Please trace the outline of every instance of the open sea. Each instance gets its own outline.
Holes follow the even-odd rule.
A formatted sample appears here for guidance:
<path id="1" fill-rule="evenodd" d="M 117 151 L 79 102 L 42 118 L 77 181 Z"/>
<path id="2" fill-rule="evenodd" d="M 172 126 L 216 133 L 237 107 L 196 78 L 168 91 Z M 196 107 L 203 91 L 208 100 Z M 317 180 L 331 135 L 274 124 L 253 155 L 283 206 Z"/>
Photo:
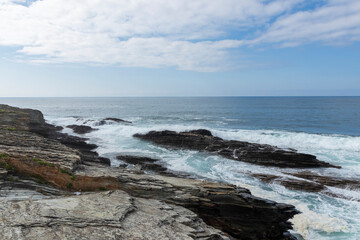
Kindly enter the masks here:
<path id="1" fill-rule="evenodd" d="M 346 196 L 348 200 L 326 196 L 318 193 L 310 193 L 289 190 L 277 184 L 265 184 L 247 174 L 249 172 L 281 175 L 282 169 L 258 166 L 193 151 L 171 150 L 131 137 L 136 133 L 145 133 L 152 130 L 171 130 L 180 131 L 204 128 L 209 130 L 216 136 L 226 139 L 246 141 L 273 145 L 284 148 L 293 148 L 301 152 L 316 155 L 318 159 L 343 167 L 339 169 L 325 169 L 311 170 L 317 173 L 335 176 L 360 178 L 360 97 L 183 97 L 147 97 L 125 98 L 0 98 L 0 103 L 15 106 L 41 110 L 49 123 L 64 126 L 71 124 L 82 124 L 87 120 L 97 120 L 107 117 L 114 117 L 132 121 L 133 125 L 116 124 L 96 126 L 99 130 L 85 135 L 89 141 L 100 146 L 97 150 L 100 155 L 110 158 L 114 166 L 121 164 L 114 156 L 121 154 L 143 155 L 160 159 L 171 170 L 187 172 L 198 177 L 226 182 L 250 189 L 254 195 L 277 201 L 295 205 L 302 213 L 293 219 L 295 233 L 301 234 L 304 239 L 319 240 L 325 239 L 340 240 L 360 240 L 360 192 L 347 189 L 331 188 L 333 192 Z M 67 127 L 64 131 L 73 134 Z M 87 125 L 92 126 L 90 121 Z"/>

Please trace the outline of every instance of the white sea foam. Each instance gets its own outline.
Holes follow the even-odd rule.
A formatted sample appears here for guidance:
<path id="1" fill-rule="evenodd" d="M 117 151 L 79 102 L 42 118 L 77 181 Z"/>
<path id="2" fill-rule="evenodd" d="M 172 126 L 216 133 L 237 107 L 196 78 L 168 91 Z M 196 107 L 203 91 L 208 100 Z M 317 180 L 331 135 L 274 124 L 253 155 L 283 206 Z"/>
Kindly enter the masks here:
<path id="1" fill-rule="evenodd" d="M 225 139 L 248 141 L 265 144 L 268 144 L 286 148 L 292 146 L 290 147 L 305 149 L 312 149 L 314 148 L 330 150 L 345 150 L 357 152 L 360 154 L 360 137 L 347 136 L 341 135 L 332 135 L 314 134 L 299 132 L 291 132 L 275 130 L 213 130 L 214 134 Z"/>
<path id="2" fill-rule="evenodd" d="M 320 231 L 328 233 L 341 232 L 349 232 L 349 224 L 344 220 L 338 217 L 333 217 L 328 214 L 316 212 L 317 211 L 309 209 L 309 205 L 300 200 L 298 200 L 291 198 L 287 198 L 275 191 L 268 191 L 256 186 L 242 183 L 241 181 L 236 184 L 241 187 L 251 189 L 252 194 L 259 197 L 267 199 L 271 199 L 276 201 L 294 205 L 301 213 L 295 216 L 291 221 L 296 232 L 301 234 L 304 239 L 323 239 L 315 231 Z M 333 212 L 332 206 L 323 201 L 322 206 L 317 206 L 323 210 L 328 209 L 331 211 L 329 213 Z M 288 192 L 284 189 L 283 194 Z"/>
<path id="3" fill-rule="evenodd" d="M 273 145 L 283 148 L 293 148 L 305 153 L 315 154 L 319 159 L 341 165 L 343 169 L 312 170 L 319 174 L 336 174 L 353 177 L 358 175 L 360 171 L 360 137 L 356 137 L 337 135 L 326 135 L 270 130 L 246 130 L 212 129 L 199 122 L 188 124 L 167 124 L 157 125 L 155 121 L 147 122 L 135 117 L 133 125 L 114 124 L 95 126 L 95 121 L 85 124 L 100 129 L 85 135 L 91 143 L 95 143 L 100 147 L 96 150 L 101 154 L 111 158 L 113 164 L 118 166 L 119 162 L 114 158 L 118 154 L 132 154 L 145 155 L 160 159 L 167 164 L 169 169 L 177 171 L 184 171 L 202 177 L 234 184 L 250 189 L 253 194 L 260 197 L 295 205 L 302 213 L 292 219 L 295 230 L 306 239 L 330 239 L 330 234 L 340 232 L 350 232 L 346 239 L 356 240 L 356 236 L 350 234 L 360 234 L 360 220 L 353 212 L 360 212 L 360 203 L 356 201 L 341 200 L 309 193 L 289 190 L 277 184 L 263 184 L 258 180 L 248 176 L 248 172 L 264 173 L 278 175 L 282 174 L 279 169 L 252 165 L 247 163 L 234 161 L 215 156 L 211 156 L 193 151 L 170 150 L 165 148 L 147 143 L 132 137 L 135 133 L 146 133 L 153 130 L 164 130 L 183 131 L 204 128 L 211 130 L 214 135 L 227 139 L 239 140 Z M 83 124 L 87 119 L 70 118 L 48 119 L 52 123 L 64 126 L 72 124 Z M 331 188 L 333 192 L 355 199 L 360 199 L 359 192 L 345 189 Z M 65 132 L 72 133 L 72 130 L 65 128 Z M 90 120 L 100 120 L 94 118 Z"/>

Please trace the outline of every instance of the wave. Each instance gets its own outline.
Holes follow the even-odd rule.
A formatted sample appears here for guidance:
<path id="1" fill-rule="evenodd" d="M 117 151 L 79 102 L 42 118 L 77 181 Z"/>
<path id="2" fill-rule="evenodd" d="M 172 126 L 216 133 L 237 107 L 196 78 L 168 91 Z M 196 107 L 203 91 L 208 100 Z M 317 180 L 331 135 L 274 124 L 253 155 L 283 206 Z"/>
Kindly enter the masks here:
<path id="1" fill-rule="evenodd" d="M 72 124 L 85 124 L 100 129 L 85 135 L 91 143 L 97 144 L 99 154 L 111 158 L 113 166 L 121 163 L 114 157 L 120 153 L 145 155 L 160 159 L 170 170 L 187 172 L 197 176 L 218 181 L 223 181 L 250 189 L 253 194 L 260 197 L 295 205 L 302 213 L 292 219 L 296 232 L 300 233 L 305 239 L 336 239 L 337 233 L 350 233 L 344 238 L 349 239 L 355 239 L 354 234 L 360 233 L 360 222 L 355 212 L 360 212 L 360 203 L 356 201 L 343 200 L 320 195 L 289 190 L 277 184 L 265 184 L 247 175 L 247 171 L 279 175 L 283 174 L 279 169 L 252 165 L 247 163 L 230 160 L 193 151 L 177 150 L 172 150 L 144 142 L 132 137 L 135 133 L 146 133 L 154 130 L 158 131 L 163 130 L 184 131 L 202 128 L 209 129 L 216 136 L 230 140 L 238 140 L 273 145 L 283 148 L 293 148 L 301 152 L 313 154 L 320 159 L 342 166 L 342 169 L 314 170 L 318 173 L 333 174 L 352 177 L 357 176 L 360 171 L 360 137 L 341 135 L 314 134 L 301 132 L 293 132 L 278 130 L 254 130 L 232 129 L 209 127 L 204 122 L 172 124 L 157 123 L 156 121 L 146 121 L 142 118 L 133 118 L 135 124 L 131 125 L 116 124 L 96 126 L 95 121 L 100 118 L 46 118 L 52 123 L 64 126 Z M 360 199 L 359 192 L 333 188 L 333 192 L 344 195 L 349 198 Z M 65 128 L 65 132 L 72 133 L 72 130 Z"/>

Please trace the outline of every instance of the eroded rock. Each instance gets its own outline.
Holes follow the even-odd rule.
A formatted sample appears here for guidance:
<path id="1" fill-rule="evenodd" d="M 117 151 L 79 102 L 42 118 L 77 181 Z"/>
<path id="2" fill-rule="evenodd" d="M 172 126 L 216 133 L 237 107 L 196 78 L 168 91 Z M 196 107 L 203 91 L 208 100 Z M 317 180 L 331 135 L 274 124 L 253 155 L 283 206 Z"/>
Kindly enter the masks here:
<path id="1" fill-rule="evenodd" d="M 83 125 L 68 125 L 67 128 L 73 129 L 74 133 L 80 134 L 84 134 L 92 132 L 97 130 L 99 129 L 95 129 L 89 126 Z"/>
<path id="2" fill-rule="evenodd" d="M 86 143 L 84 139 L 60 133 L 58 128 L 44 122 L 41 112 L 26 110 L 22 122 L 21 131 L 7 128 L 8 117 L 0 118 L 1 134 L 0 151 L 3 155 L 1 161 L 8 165 L 11 173 L 23 177 L 35 177 L 45 184 L 39 185 L 39 192 L 46 183 L 68 192 L 87 191 L 122 190 L 126 193 L 120 191 L 99 193 L 75 197 L 58 197 L 51 199 L 18 202 L 6 201 L 0 205 L 2 217 L 0 235 L 7 239 L 86 239 L 90 236 L 94 239 L 114 239 L 118 238 L 129 239 L 227 239 L 219 230 L 239 239 L 274 239 L 278 240 L 293 239 L 288 232 L 292 225 L 287 221 L 299 212 L 293 206 L 255 197 L 246 189 L 227 184 L 157 175 L 142 174 L 123 168 L 111 168 L 94 161 L 84 161 L 92 157 L 99 157 L 91 151 L 96 147 Z M 189 133 L 189 134 L 213 139 L 207 131 Z M 21 117 L 20 109 L 14 109 L 11 118 Z M 210 227 L 203 223 L 194 213 L 206 222 Z M 164 211 L 175 211 L 168 215 Z"/>
<path id="3" fill-rule="evenodd" d="M 292 239 L 287 230 L 292 228 L 288 220 L 298 213 L 294 206 L 285 204 L 280 204 L 276 202 L 255 197 L 246 189 L 227 184 L 210 182 L 198 180 L 157 175 L 140 174 L 124 168 L 114 168 L 94 166 L 88 166 L 82 170 L 77 170 L 76 176 L 83 176 L 101 178 L 112 178 L 117 180 L 119 189 L 124 190 L 132 196 L 160 200 L 172 204 L 182 206 L 195 212 L 208 224 L 222 230 L 234 237 L 240 239 Z"/>
<path id="4" fill-rule="evenodd" d="M 0 104 L 0 129 L 3 129 L 3 133 L 8 132 L 8 137 L 12 137 L 11 133 L 20 132 L 28 132 L 35 133 L 44 137 L 48 139 L 52 139 L 57 141 L 69 147 L 80 151 L 81 162 L 94 162 L 103 164 L 110 165 L 110 160 L 106 158 L 99 157 L 98 153 L 92 150 L 97 149 L 97 146 L 86 142 L 89 139 L 68 135 L 69 134 L 58 132 L 64 128 L 58 126 L 54 126 L 45 122 L 43 115 L 40 111 L 36 110 L 28 109 L 22 109 L 5 105 Z M 21 137 L 17 143 L 21 144 Z"/>
<path id="5" fill-rule="evenodd" d="M 283 168 L 309 168 L 328 167 L 341 168 L 319 160 L 314 155 L 299 153 L 295 151 L 281 149 L 274 146 L 263 144 L 259 144 L 240 141 L 230 141 L 221 139 L 221 138 L 212 136 L 211 132 L 206 130 L 201 129 L 187 132 L 161 131 L 152 131 L 146 134 L 135 134 L 134 137 L 153 142 L 154 143 L 165 146 L 191 150 L 204 151 L 234 160 L 241 161 L 264 166 L 271 166 Z"/>
<path id="6" fill-rule="evenodd" d="M 36 239 L 40 240 L 57 239 L 91 239 L 95 240 L 112 239 L 155 239 L 176 239 L 183 240 L 187 239 L 191 240 L 196 239 L 230 239 L 221 232 L 213 228 L 208 226 L 192 212 L 181 207 L 164 203 L 156 200 L 137 198 L 132 197 L 122 191 L 111 191 L 109 192 L 96 193 L 77 196 L 56 198 L 31 201 L 7 202 L 0 206 L 1 211 L 0 232 L 1 239 L 5 240 L 22 239 Z"/>
<path id="7" fill-rule="evenodd" d="M 157 163 L 161 160 L 147 157 L 140 156 L 124 155 L 121 155 L 117 156 L 117 159 L 129 164 L 136 165 L 140 166 L 142 171 L 150 171 L 154 173 L 171 176 L 175 176 L 176 175 L 172 173 L 167 170 L 167 168 L 162 165 L 163 164 Z"/>
<path id="8" fill-rule="evenodd" d="M 333 197 L 347 199 L 355 201 L 359 201 L 359 199 L 354 199 L 335 192 L 329 187 L 334 187 L 338 188 L 355 190 L 355 191 L 360 189 L 360 179 L 340 177 L 334 176 L 320 175 L 316 173 L 308 171 L 302 171 L 297 173 L 291 172 L 283 172 L 284 175 L 280 176 L 269 174 L 248 173 L 253 177 L 257 178 L 266 183 L 274 183 L 279 184 L 289 189 L 308 192 L 317 192 Z"/>

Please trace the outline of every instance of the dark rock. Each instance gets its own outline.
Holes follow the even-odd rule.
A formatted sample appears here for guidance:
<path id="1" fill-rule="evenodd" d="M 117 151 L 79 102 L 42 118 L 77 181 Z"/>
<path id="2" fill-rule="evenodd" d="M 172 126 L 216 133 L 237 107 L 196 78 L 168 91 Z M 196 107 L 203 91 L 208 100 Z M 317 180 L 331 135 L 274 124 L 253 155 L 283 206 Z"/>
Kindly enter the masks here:
<path id="1" fill-rule="evenodd" d="M 284 176 L 279 176 L 268 174 L 249 174 L 252 176 L 261 180 L 266 183 L 274 183 L 279 184 L 289 189 L 308 192 L 316 192 L 333 197 L 345 199 L 353 201 L 360 201 L 359 199 L 349 198 L 349 197 L 335 192 L 329 187 L 333 187 L 347 189 L 355 190 L 356 191 L 360 189 L 360 179 L 348 178 L 333 176 L 320 175 L 309 171 L 301 171 L 303 172 L 294 173 L 282 172 L 285 174 L 291 176 L 295 176 L 296 178 Z"/>
<path id="2" fill-rule="evenodd" d="M 150 163 L 154 163 L 158 161 L 159 161 L 159 159 L 155 159 L 147 157 L 138 156 L 126 155 L 120 155 L 116 157 L 118 158 L 116 159 L 123 161 L 127 163 L 136 165 L 137 164 Z"/>
<path id="3" fill-rule="evenodd" d="M 89 126 L 83 125 L 68 125 L 67 127 L 71 129 L 76 133 L 79 134 L 83 134 L 90 133 L 90 132 L 98 130 L 99 129 L 95 129 Z"/>
<path id="4" fill-rule="evenodd" d="M 213 137 L 210 131 L 204 130 L 194 130 L 189 132 L 182 132 L 178 133 L 173 131 L 152 131 L 146 134 L 135 134 L 134 137 L 153 142 L 160 145 L 184 149 L 203 151 L 222 156 L 234 160 L 241 161 L 264 166 L 273 166 L 283 168 L 309 168 L 328 167 L 341 168 L 323 161 L 317 160 L 315 156 L 308 154 L 298 153 L 295 151 L 281 149 L 274 146 L 263 144 L 259 144 L 240 141 L 233 141 L 224 140 L 218 137 Z"/>
<path id="5" fill-rule="evenodd" d="M 117 118 L 113 118 L 109 117 L 110 118 L 106 118 L 98 122 L 97 125 L 100 126 L 113 122 L 120 123 L 128 124 L 132 124 L 132 122 Z"/>
<path id="6" fill-rule="evenodd" d="M 211 132 L 209 130 L 203 129 L 197 129 L 199 130 L 195 130 L 189 131 L 189 133 L 193 133 L 198 135 L 207 136 L 213 136 Z"/>
<path id="7" fill-rule="evenodd" d="M 276 183 L 281 185 L 289 189 L 293 190 L 297 190 L 309 192 L 320 192 L 325 190 L 327 188 L 323 185 L 318 183 L 291 178 L 286 178 L 278 176 L 265 174 L 251 174 L 251 176 L 255 177 L 267 183 Z"/>
<path id="8" fill-rule="evenodd" d="M 316 182 L 316 183 L 327 186 L 355 190 L 360 190 L 360 179 L 350 178 L 341 177 L 335 176 L 318 175 L 318 174 L 308 171 L 300 171 L 302 172 L 294 173 L 285 173 L 299 178 L 301 178 Z"/>
<path id="9" fill-rule="evenodd" d="M 123 155 L 119 155 L 121 156 L 117 156 L 117 159 L 133 165 L 137 165 L 141 166 L 141 169 L 145 171 L 150 171 L 158 174 L 170 176 L 174 176 L 176 175 L 172 173 L 167 171 L 167 168 L 156 162 L 160 160 L 147 157 L 137 156 Z"/>

